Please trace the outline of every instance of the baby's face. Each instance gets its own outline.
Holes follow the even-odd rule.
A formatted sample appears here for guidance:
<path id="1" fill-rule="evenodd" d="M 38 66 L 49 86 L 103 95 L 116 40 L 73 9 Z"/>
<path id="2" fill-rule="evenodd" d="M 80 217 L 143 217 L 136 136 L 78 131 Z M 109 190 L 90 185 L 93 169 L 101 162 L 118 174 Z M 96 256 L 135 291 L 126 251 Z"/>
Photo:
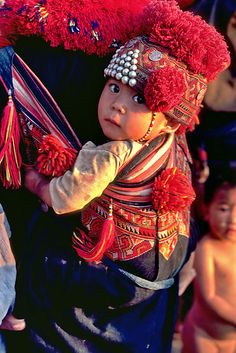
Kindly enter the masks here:
<path id="1" fill-rule="evenodd" d="M 206 220 L 209 222 L 210 229 L 214 236 L 221 238 L 226 238 L 233 241 L 236 241 L 236 187 L 231 187 L 223 187 L 216 191 L 215 195 L 208 208 Z"/>
<path id="2" fill-rule="evenodd" d="M 104 88 L 99 101 L 98 110 L 98 116 L 100 124 L 104 134 L 111 140 L 138 140 L 145 135 L 149 127 L 152 117 L 152 113 L 146 105 L 143 97 L 130 87 L 114 79 L 109 79 Z M 163 121 L 158 116 L 158 127 L 155 126 L 153 133 L 157 136 L 166 122 L 166 119 L 163 114 Z"/>

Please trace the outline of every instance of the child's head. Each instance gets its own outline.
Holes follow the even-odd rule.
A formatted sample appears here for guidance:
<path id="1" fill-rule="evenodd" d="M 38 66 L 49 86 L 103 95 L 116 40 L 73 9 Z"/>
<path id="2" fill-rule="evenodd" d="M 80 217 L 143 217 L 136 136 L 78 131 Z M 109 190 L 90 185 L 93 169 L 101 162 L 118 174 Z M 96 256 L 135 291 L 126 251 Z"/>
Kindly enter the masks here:
<path id="1" fill-rule="evenodd" d="M 178 128 L 179 124 L 174 122 L 170 124 L 164 114 L 160 113 L 154 113 L 148 108 L 142 95 L 127 85 L 125 85 L 119 81 L 114 79 L 109 79 L 104 88 L 99 101 L 98 112 L 99 121 L 104 134 L 111 140 L 125 140 L 129 139 L 139 141 L 141 142 L 161 134 L 174 131 Z"/>
<path id="2" fill-rule="evenodd" d="M 221 172 L 223 173 L 211 174 L 206 182 L 205 187 L 205 203 L 206 207 L 205 218 L 209 226 L 211 234 L 217 238 L 227 238 L 236 241 L 236 169 L 226 169 Z"/>
<path id="3" fill-rule="evenodd" d="M 181 125 L 180 132 L 187 129 L 192 129 L 197 121 L 197 115 L 200 109 L 202 101 L 206 91 L 208 81 L 213 79 L 217 74 L 228 66 L 230 61 L 228 50 L 223 37 L 212 27 L 198 16 L 186 11 L 182 11 L 174 0 L 154 0 L 143 14 L 143 35 L 130 40 L 117 50 L 108 66 L 104 71 L 105 76 L 112 79 L 107 84 L 108 88 L 123 91 L 122 86 L 128 87 L 133 90 L 133 96 L 137 97 L 140 113 L 144 110 L 148 121 L 145 128 L 141 124 L 140 129 L 145 131 L 141 137 L 142 141 L 164 132 L 174 131 Z M 155 119 L 159 119 L 163 127 L 159 129 Z M 136 134 L 131 135 L 131 139 L 136 139 Z M 135 127 L 139 129 L 138 122 Z M 142 108 L 143 102 L 146 108 Z M 134 108 L 137 114 L 138 109 Z M 114 82 L 110 87 L 110 82 Z"/>

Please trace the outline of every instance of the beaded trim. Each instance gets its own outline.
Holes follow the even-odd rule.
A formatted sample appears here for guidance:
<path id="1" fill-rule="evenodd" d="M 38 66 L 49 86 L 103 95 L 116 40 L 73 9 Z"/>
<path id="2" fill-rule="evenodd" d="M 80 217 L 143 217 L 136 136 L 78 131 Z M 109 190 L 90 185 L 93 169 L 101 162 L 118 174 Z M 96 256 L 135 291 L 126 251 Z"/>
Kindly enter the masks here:
<path id="1" fill-rule="evenodd" d="M 137 142 L 143 142 L 147 140 L 147 138 L 150 134 L 153 128 L 157 114 L 158 113 L 154 113 L 153 112 L 152 117 L 149 127 L 147 131 L 143 137 L 137 140 Z"/>

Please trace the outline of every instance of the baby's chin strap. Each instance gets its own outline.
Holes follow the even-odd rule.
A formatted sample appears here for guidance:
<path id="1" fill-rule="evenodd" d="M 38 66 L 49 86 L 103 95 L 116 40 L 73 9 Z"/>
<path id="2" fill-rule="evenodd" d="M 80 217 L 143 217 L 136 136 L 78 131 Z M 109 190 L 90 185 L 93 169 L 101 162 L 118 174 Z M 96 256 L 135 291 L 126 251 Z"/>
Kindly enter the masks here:
<path id="1" fill-rule="evenodd" d="M 143 142 L 147 140 L 147 138 L 150 134 L 153 128 L 157 114 L 158 113 L 153 112 L 152 115 L 151 121 L 149 125 L 148 129 L 144 136 L 137 140 L 137 142 Z"/>

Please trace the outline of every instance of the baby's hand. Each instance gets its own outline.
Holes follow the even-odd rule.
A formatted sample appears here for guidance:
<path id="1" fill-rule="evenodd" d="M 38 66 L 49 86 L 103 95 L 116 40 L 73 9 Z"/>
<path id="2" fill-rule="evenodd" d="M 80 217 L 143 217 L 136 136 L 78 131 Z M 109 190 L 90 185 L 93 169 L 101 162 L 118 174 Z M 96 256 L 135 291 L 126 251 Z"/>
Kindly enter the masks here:
<path id="1" fill-rule="evenodd" d="M 31 192 L 35 194 L 44 202 L 49 206 L 51 206 L 51 199 L 49 189 L 49 180 L 35 170 L 34 168 L 30 167 L 26 167 L 25 170 L 25 179 L 24 184 L 27 189 Z"/>
<path id="2" fill-rule="evenodd" d="M 25 177 L 24 184 L 27 189 L 31 192 L 33 193 L 37 193 L 37 189 L 40 182 L 44 180 L 44 177 L 40 174 L 32 167 L 25 167 Z"/>

